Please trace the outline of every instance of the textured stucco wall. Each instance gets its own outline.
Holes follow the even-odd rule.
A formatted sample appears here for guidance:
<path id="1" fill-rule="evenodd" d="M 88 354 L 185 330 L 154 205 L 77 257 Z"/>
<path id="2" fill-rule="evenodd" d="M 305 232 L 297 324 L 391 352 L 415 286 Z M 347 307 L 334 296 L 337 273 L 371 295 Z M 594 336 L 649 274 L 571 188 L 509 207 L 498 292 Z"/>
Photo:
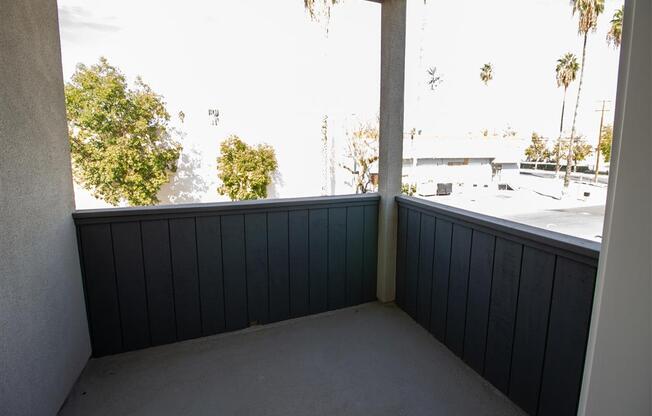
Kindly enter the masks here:
<path id="1" fill-rule="evenodd" d="M 74 206 L 66 128 L 56 0 L 0 0 L 0 212 L 0 366 L 0 415 L 52 415 L 56 413 L 89 357 L 90 349 L 74 229 L 71 216 Z"/>
<path id="2" fill-rule="evenodd" d="M 626 0 L 625 7 L 619 81 L 614 126 L 614 136 L 603 240 L 579 414 L 583 416 L 638 415 L 652 415 L 652 278 L 652 213 L 650 161 L 652 157 L 652 87 L 650 75 L 652 71 L 652 7 L 649 0 Z"/>
<path id="3" fill-rule="evenodd" d="M 380 301 L 387 302 L 394 300 L 395 294 L 396 246 L 397 230 L 397 207 L 393 197 L 401 193 L 403 146 L 404 115 L 405 54 L 406 34 L 406 0 L 386 0 L 382 3 L 381 22 L 381 72 L 380 95 L 379 152 L 379 192 L 381 199 L 379 207 L 377 296 Z"/>

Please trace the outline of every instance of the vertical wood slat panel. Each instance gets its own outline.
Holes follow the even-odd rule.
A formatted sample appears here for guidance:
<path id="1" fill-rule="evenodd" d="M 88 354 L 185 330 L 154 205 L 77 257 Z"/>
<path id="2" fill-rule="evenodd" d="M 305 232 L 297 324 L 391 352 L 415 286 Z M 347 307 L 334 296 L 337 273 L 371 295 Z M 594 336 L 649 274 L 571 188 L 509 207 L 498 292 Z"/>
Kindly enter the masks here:
<path id="1" fill-rule="evenodd" d="M 442 342 L 445 342 L 448 296 L 449 277 L 452 233 L 452 223 L 437 218 L 436 222 L 433 279 L 431 307 L 430 330 L 436 338 Z"/>
<path id="2" fill-rule="evenodd" d="M 428 329 L 430 325 L 433 267 L 433 261 L 435 237 L 435 218 L 427 215 L 422 215 L 421 220 L 419 250 L 417 308 L 417 315 L 416 319 L 424 328 Z"/>
<path id="3" fill-rule="evenodd" d="M 410 210 L 408 213 L 408 223 L 406 251 L 410 256 L 406 266 L 405 283 L 405 310 L 412 318 L 416 320 L 417 299 L 418 289 L 418 275 L 420 232 L 421 215 L 418 211 Z"/>
<path id="4" fill-rule="evenodd" d="M 484 376 L 502 392 L 508 394 L 514 330 L 520 272 L 521 266 L 522 245 L 502 238 L 497 238 L 495 248 L 494 267 L 485 358 L 485 371 Z"/>
<path id="5" fill-rule="evenodd" d="M 232 330 L 244 328 L 248 325 L 247 312 L 247 290 L 246 273 L 245 250 L 245 240 L 244 215 L 227 215 L 221 217 L 223 264 L 224 293 L 225 303 L 225 322 L 227 330 Z"/>
<path id="6" fill-rule="evenodd" d="M 310 313 L 317 313 L 326 311 L 328 307 L 328 296 L 329 258 L 328 254 L 329 246 L 329 230 L 328 209 L 315 209 L 309 211 L 309 237 L 310 279 L 309 283 L 310 303 Z"/>
<path id="7" fill-rule="evenodd" d="M 111 224 L 113 245 L 115 259 L 116 277 L 122 325 L 123 350 L 127 351 L 144 348 L 150 345 L 150 336 L 147 306 L 147 295 L 144 272 L 143 257 L 141 242 L 140 224 L 135 222 Z"/>
<path id="8" fill-rule="evenodd" d="M 113 249 L 110 224 L 99 224 L 82 226 L 80 233 L 84 247 L 83 252 L 83 261 L 85 270 L 86 290 L 89 306 L 93 353 L 95 357 L 122 352 L 122 335 L 120 311 L 114 266 Z"/>
<path id="9" fill-rule="evenodd" d="M 549 313 L 555 266 L 555 256 L 527 246 L 524 247 L 517 309 L 509 392 L 510 398 L 522 408 L 531 414 L 536 414 L 537 410 L 541 376 L 543 365 Z"/>
<path id="10" fill-rule="evenodd" d="M 365 302 L 376 298 L 377 231 L 378 203 L 356 203 L 350 205 L 346 202 L 312 208 L 295 205 L 252 210 L 246 205 L 241 213 L 220 207 L 213 213 L 194 210 L 190 213 L 166 209 L 154 214 L 130 212 L 126 215 L 100 212 L 96 218 L 86 213 L 75 217 L 84 281 L 85 297 L 95 356 L 104 355 L 244 328 L 253 322 L 264 323 Z"/>
<path id="11" fill-rule="evenodd" d="M 451 247 L 451 259 L 449 283 L 446 334 L 446 344 L 455 354 L 461 357 L 463 356 L 464 341 L 469 271 L 469 263 L 471 251 L 472 235 L 472 229 L 455 224 L 453 228 L 453 233 Z"/>
<path id="12" fill-rule="evenodd" d="M 309 255 L 310 250 L 309 233 L 309 210 L 289 211 L 289 268 L 290 290 L 290 313 L 292 317 L 297 317 L 306 315 L 310 313 L 310 269 L 309 264 L 310 260 Z"/>
<path id="13" fill-rule="evenodd" d="M 196 217 L 196 223 L 197 235 L 198 267 L 200 287 L 200 298 L 202 321 L 202 332 L 203 336 L 220 333 L 225 330 L 223 278 L 222 269 L 222 251 L 220 217 Z"/>
<path id="14" fill-rule="evenodd" d="M 359 304 L 363 302 L 363 250 L 364 228 L 364 207 L 349 207 L 347 210 L 346 233 L 346 261 L 347 306 L 351 306 Z"/>
<path id="15" fill-rule="evenodd" d="M 263 324 L 269 322 L 269 298 L 267 248 L 267 219 L 265 213 L 245 214 L 246 279 L 247 293 L 248 319 L 249 323 L 254 323 Z"/>
<path id="16" fill-rule="evenodd" d="M 274 322 L 290 318 L 290 295 L 289 272 L 289 259 L 288 234 L 289 230 L 288 219 L 288 211 L 268 213 L 267 222 L 268 257 L 269 267 L 269 318 L 271 322 Z"/>
<path id="17" fill-rule="evenodd" d="M 191 339 L 201 336 L 202 332 L 199 280 L 197 265 L 197 256 L 195 222 L 194 218 L 182 218 L 169 220 L 170 232 L 170 243 L 172 263 L 172 271 L 174 287 L 175 310 L 177 325 L 177 336 L 179 340 Z"/>
<path id="18" fill-rule="evenodd" d="M 551 306 L 539 406 L 539 416 L 554 415 L 564 416 L 576 414 L 579 399 L 594 292 L 596 272 L 596 268 L 562 257 L 558 255 L 556 267 Z"/>
<path id="19" fill-rule="evenodd" d="M 331 310 L 341 308 L 347 305 L 346 259 L 346 248 L 347 208 L 330 208 L 328 212 L 328 309 Z"/>
<path id="20" fill-rule="evenodd" d="M 378 243 L 377 239 L 378 213 L 378 207 L 374 205 L 364 207 L 364 237 L 363 245 L 364 249 L 363 256 L 363 302 L 371 302 L 377 299 L 376 293 L 377 287 L 377 251 Z"/>
<path id="21" fill-rule="evenodd" d="M 174 298 L 174 290 L 170 257 L 169 229 L 167 220 L 141 221 L 144 265 L 147 288 L 149 319 L 152 345 L 159 345 L 177 341 L 177 335 Z"/>
<path id="22" fill-rule="evenodd" d="M 483 374 L 490 300 L 493 269 L 495 237 L 489 234 L 474 230 L 469 271 L 469 280 L 464 348 L 464 361 L 479 374 Z"/>
<path id="23" fill-rule="evenodd" d="M 398 306 L 405 310 L 405 296 L 406 270 L 408 258 L 407 247 L 407 227 L 408 209 L 404 207 L 399 206 L 398 218 L 397 241 L 396 277 L 395 279 L 396 293 L 396 302 Z"/>
<path id="24" fill-rule="evenodd" d="M 502 229 L 492 233 L 490 225 L 477 227 L 472 221 L 466 222 L 455 213 L 440 216 L 438 212 L 399 202 L 399 218 L 397 238 L 397 304 L 412 316 L 411 291 L 416 288 L 416 321 L 421 323 L 424 318 L 421 309 L 425 295 L 421 292 L 427 284 L 427 268 L 422 258 L 429 254 L 428 239 L 421 235 L 416 239 L 414 233 L 416 217 L 420 216 L 420 233 L 429 228 L 426 217 L 435 216 L 435 241 L 431 304 L 430 331 L 468 364 L 532 415 L 572 415 L 577 411 L 595 282 L 596 268 L 593 264 L 594 258 L 588 254 L 586 263 L 579 253 L 574 261 L 558 253 L 563 249 L 552 243 L 550 253 L 535 235 L 532 244 L 525 242 L 516 232 L 513 238 Z M 418 272 L 417 285 L 411 282 L 415 268 Z M 465 238 L 459 232 L 466 229 Z"/>

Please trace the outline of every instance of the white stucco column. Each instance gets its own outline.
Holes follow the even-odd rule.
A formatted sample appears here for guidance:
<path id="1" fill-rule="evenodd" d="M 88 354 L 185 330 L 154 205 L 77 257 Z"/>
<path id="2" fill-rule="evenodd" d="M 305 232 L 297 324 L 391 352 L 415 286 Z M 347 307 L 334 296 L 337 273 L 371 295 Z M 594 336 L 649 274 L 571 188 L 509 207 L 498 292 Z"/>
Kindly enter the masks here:
<path id="1" fill-rule="evenodd" d="M 75 228 L 73 222 L 74 200 L 62 70 L 57 7 L 56 0 L 32 0 L 0 1 L 0 176 L 0 415 L 56 415 L 90 356 L 90 345 Z"/>
<path id="2" fill-rule="evenodd" d="M 588 416 L 617 415 L 652 415 L 652 206 L 651 202 L 652 186 L 652 136 L 651 119 L 652 86 L 651 82 L 652 12 L 649 0 L 626 0 L 614 129 L 614 138 L 604 230 L 604 237 L 599 265 L 591 327 L 580 404 L 579 414 Z"/>
<path id="3" fill-rule="evenodd" d="M 381 45 L 381 58 L 379 168 L 379 192 L 381 196 L 379 212 L 378 245 L 377 296 L 380 301 L 387 302 L 394 300 L 395 293 L 397 210 L 394 197 L 401 192 L 404 110 L 405 43 L 406 35 L 406 0 L 384 0 L 382 4 Z"/>

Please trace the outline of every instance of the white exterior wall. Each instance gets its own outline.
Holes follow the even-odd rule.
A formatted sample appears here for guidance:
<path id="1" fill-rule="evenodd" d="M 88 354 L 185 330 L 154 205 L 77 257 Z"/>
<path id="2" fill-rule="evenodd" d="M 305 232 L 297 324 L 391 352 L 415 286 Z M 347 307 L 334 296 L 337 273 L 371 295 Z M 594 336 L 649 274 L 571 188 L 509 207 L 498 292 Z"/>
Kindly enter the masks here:
<path id="1" fill-rule="evenodd" d="M 71 216 L 74 206 L 61 67 L 56 0 L 51 0 L 0 1 L 0 140 L 2 147 L 0 154 L 0 295 L 0 415 L 7 416 L 55 415 L 90 356 L 90 346 L 74 224 Z"/>
<path id="2" fill-rule="evenodd" d="M 635 415 L 652 415 L 652 261 L 652 204 L 651 200 L 652 178 L 650 163 L 652 156 L 652 86 L 651 82 L 652 8 L 649 0 L 626 0 L 625 6 L 621 62 L 615 113 L 613 154 L 604 228 L 604 237 L 598 271 L 595 297 L 579 414 L 588 416 Z"/>
<path id="3" fill-rule="evenodd" d="M 487 158 L 472 158 L 468 159 L 468 164 L 464 165 L 449 165 L 449 163 L 456 163 L 463 162 L 465 159 L 446 159 L 425 158 L 418 159 L 416 169 L 412 168 L 412 160 L 404 159 L 403 164 L 403 170 L 404 182 L 408 183 L 416 183 L 418 187 L 423 186 L 430 187 L 439 183 L 444 183 L 463 184 L 471 186 L 475 184 L 480 186 L 492 184 L 492 170 L 491 159 Z"/>

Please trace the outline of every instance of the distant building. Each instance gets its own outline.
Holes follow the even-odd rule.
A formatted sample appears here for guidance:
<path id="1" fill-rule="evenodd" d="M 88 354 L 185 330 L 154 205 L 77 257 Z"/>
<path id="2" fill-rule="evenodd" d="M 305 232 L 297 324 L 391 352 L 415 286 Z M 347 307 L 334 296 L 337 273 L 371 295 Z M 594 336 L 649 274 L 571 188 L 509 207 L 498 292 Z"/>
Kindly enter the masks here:
<path id="1" fill-rule="evenodd" d="M 417 138 L 404 140 L 403 161 L 403 183 L 417 184 L 417 193 L 423 195 L 434 195 L 438 183 L 453 183 L 453 188 L 460 187 L 495 187 L 499 184 L 508 183 L 519 175 L 519 164 L 527 144 L 525 140 L 514 138 L 505 139 L 487 138 L 470 139 L 466 138 Z"/>

